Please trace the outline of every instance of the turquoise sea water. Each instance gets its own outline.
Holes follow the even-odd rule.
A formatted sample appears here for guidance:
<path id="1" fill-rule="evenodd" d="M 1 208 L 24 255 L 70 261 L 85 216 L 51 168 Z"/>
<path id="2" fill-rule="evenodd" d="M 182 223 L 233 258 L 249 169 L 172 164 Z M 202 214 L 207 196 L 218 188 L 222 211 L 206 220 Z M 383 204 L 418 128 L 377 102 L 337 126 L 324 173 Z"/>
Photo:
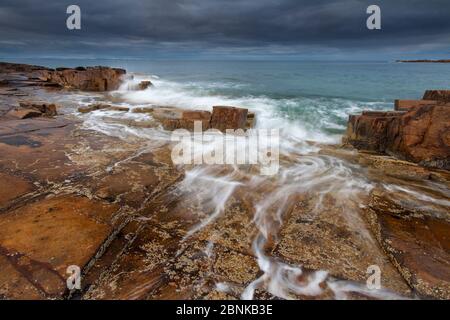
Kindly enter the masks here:
<path id="1" fill-rule="evenodd" d="M 273 111 L 270 116 L 285 120 L 292 124 L 297 124 L 309 132 L 322 133 L 326 135 L 339 135 L 344 131 L 348 115 L 366 109 L 392 109 L 394 99 L 420 99 L 426 89 L 450 89 L 450 64 L 434 64 L 382 62 L 328 62 L 262 61 L 162 61 L 140 60 L 104 60 L 38 59 L 23 59 L 14 61 L 52 67 L 65 66 L 69 67 L 95 65 L 104 65 L 125 68 L 128 72 L 151 76 L 161 90 L 151 92 L 145 97 L 140 97 L 137 101 L 142 102 L 181 105 L 194 108 L 198 106 L 208 107 L 208 103 L 237 103 L 244 107 L 259 109 L 269 108 Z"/>

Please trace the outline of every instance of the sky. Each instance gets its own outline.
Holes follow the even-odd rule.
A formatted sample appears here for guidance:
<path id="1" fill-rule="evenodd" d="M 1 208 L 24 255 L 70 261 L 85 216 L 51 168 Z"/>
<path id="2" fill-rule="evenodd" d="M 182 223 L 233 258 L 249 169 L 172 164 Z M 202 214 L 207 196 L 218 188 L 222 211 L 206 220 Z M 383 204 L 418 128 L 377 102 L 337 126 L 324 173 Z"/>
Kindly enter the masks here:
<path id="1" fill-rule="evenodd" d="M 353 60 L 380 60 L 426 58 L 450 58 L 450 0 L 444 0 L 223 0 L 45 0 L 0 0 L 0 57 L 120 58 L 153 59 L 234 59 Z M 81 10 L 81 30 L 68 30 L 66 26 L 67 6 L 77 4 Z M 381 30 L 367 30 L 367 7 L 374 4 L 381 8 Z"/>

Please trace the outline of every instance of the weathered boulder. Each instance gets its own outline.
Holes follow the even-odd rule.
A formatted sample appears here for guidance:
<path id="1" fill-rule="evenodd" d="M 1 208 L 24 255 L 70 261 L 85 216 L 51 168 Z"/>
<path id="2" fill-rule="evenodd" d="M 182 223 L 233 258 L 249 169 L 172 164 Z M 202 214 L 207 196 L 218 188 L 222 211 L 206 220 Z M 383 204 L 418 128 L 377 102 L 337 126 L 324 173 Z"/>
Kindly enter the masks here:
<path id="1" fill-rule="evenodd" d="M 413 108 L 408 112 L 365 112 L 361 115 L 350 115 L 347 132 L 344 142 L 350 144 L 359 149 L 385 153 L 426 166 L 450 170 L 450 104 L 440 104 L 438 105 L 424 105 Z"/>
<path id="2" fill-rule="evenodd" d="M 19 104 L 21 108 L 29 109 L 33 109 L 38 111 L 42 113 L 45 117 L 46 116 L 52 117 L 57 115 L 57 107 L 55 104 L 51 103 L 42 102 L 28 101 L 20 101 Z"/>
<path id="3" fill-rule="evenodd" d="M 45 70 L 52 71 L 53 69 L 48 68 L 41 66 L 32 65 L 24 64 L 9 63 L 5 62 L 0 62 L 0 72 L 3 73 L 7 73 L 24 72 L 29 73 L 37 71 Z"/>
<path id="4" fill-rule="evenodd" d="M 250 129 L 254 127 L 256 123 L 255 113 L 253 112 L 248 112 L 247 117 L 246 125 L 246 129 Z"/>
<path id="5" fill-rule="evenodd" d="M 118 89 L 122 81 L 122 77 L 126 72 L 125 70 L 116 68 L 102 67 L 81 67 L 73 69 L 67 68 L 58 68 L 55 70 L 40 70 L 36 72 L 36 77 L 44 81 L 55 83 L 61 86 L 73 89 L 77 89 L 87 91 L 109 91 Z"/>
<path id="6" fill-rule="evenodd" d="M 194 123 L 197 122 L 201 122 L 202 124 L 202 130 L 207 130 L 210 128 L 211 114 L 209 111 L 189 110 L 184 110 L 183 113 L 182 118 L 179 123 L 180 127 L 185 129 L 192 130 L 194 129 Z"/>
<path id="7" fill-rule="evenodd" d="M 181 129 L 194 130 L 195 122 L 202 122 L 202 130 L 206 130 L 210 128 L 210 124 L 211 114 L 209 111 L 195 110 L 185 110 L 174 108 L 158 108 L 153 110 L 153 117 L 161 122 L 165 130 L 172 130 Z"/>
<path id="8" fill-rule="evenodd" d="M 148 81 L 141 81 L 138 85 L 138 89 L 140 90 L 144 90 L 152 86 L 153 86 L 152 82 L 147 80 Z"/>
<path id="9" fill-rule="evenodd" d="M 424 95 L 423 98 L 423 100 L 433 100 L 446 102 L 450 102 L 450 90 L 427 90 Z"/>
<path id="10" fill-rule="evenodd" d="M 211 118 L 211 122 L 210 124 L 211 128 L 217 129 L 221 131 L 225 131 L 228 129 L 234 129 L 232 130 L 241 129 L 245 129 L 247 121 L 248 109 L 239 108 L 226 106 L 214 106 Z"/>
<path id="11" fill-rule="evenodd" d="M 386 149 L 387 139 L 386 141 L 387 129 L 390 123 L 396 118 L 402 114 L 402 112 L 393 112 L 371 111 L 364 111 L 362 115 L 350 115 L 349 118 L 347 132 L 343 142 L 350 144 L 359 149 L 378 152 L 384 152 Z"/>
<path id="12" fill-rule="evenodd" d="M 202 130 L 217 129 L 224 132 L 228 129 L 247 129 L 253 127 L 255 120 L 255 113 L 248 114 L 248 110 L 234 107 L 221 107 L 213 107 L 213 112 L 198 110 L 181 109 L 173 107 L 147 108 L 138 108 L 133 110 L 133 112 L 142 113 L 150 113 L 156 120 L 160 121 L 166 130 L 172 130 L 181 129 L 194 130 L 195 122 L 201 122 L 202 126 Z"/>
<path id="13" fill-rule="evenodd" d="M 414 109 L 402 116 L 393 119 L 388 128 L 386 138 L 387 142 L 386 147 L 386 152 L 395 156 L 427 166 L 450 170 L 450 105 L 427 106 L 422 106 Z"/>

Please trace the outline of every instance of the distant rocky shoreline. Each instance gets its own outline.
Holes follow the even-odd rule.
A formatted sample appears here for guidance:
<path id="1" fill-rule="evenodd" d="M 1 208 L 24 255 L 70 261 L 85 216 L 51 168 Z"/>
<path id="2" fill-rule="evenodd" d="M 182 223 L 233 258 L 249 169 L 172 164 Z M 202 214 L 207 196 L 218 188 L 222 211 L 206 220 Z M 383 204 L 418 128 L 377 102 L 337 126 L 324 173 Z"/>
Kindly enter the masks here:
<path id="1" fill-rule="evenodd" d="M 238 179 L 238 183 L 212 178 L 194 185 L 190 179 L 185 187 L 186 168 L 171 163 L 171 143 L 147 138 L 122 139 L 83 127 L 83 117 L 104 109 L 119 116 L 105 120 L 135 128 L 192 129 L 194 121 L 201 121 L 205 128 L 248 130 L 257 122 L 257 114 L 243 106 L 211 106 L 211 111 L 144 105 L 132 109 L 101 99 L 120 86 L 124 78 L 130 76 L 122 69 L 104 67 L 50 68 L 18 64 L 0 63 L 0 270 L 0 299 L 239 299 L 250 285 L 261 278 L 262 272 L 252 245 L 254 237 L 260 233 L 254 204 L 276 194 L 284 200 L 267 208 L 270 213 L 262 222 L 278 231 L 264 246 L 263 251 L 270 256 L 274 267 L 292 270 L 293 266 L 302 266 L 302 272 L 290 278 L 298 288 L 321 270 L 327 270 L 327 275 L 314 292 L 298 290 L 290 293 L 294 299 L 366 299 L 399 298 L 450 299 L 450 197 L 450 90 L 428 90 L 422 100 L 397 100 L 393 111 L 366 111 L 359 115 L 350 115 L 342 145 L 323 145 L 307 141 L 301 142 L 319 150 L 304 154 L 295 151 L 280 158 L 281 166 L 303 165 L 308 178 L 293 185 L 301 191 L 284 198 L 286 180 L 293 174 L 289 170 L 282 180 L 255 178 L 253 166 L 244 166 L 239 170 L 225 166 L 212 167 L 211 172 Z M 200 232 L 188 238 L 189 231 L 215 212 L 209 202 L 227 193 L 231 184 L 230 198 L 223 206 L 223 212 Z M 70 95 L 77 92 L 92 93 L 101 101 L 84 106 L 59 104 L 56 98 L 64 94 L 64 101 L 70 101 Z M 366 290 L 367 268 L 374 265 L 381 267 L 383 292 Z M 353 203 L 343 187 L 353 187 L 350 167 L 360 180 L 372 184 Z M 71 291 L 66 287 L 67 266 L 80 266 L 82 274 L 82 287 Z M 254 299 L 272 299 L 281 298 L 263 280 L 254 294 Z M 140 122 L 119 117 L 128 113 L 150 115 L 151 120 Z M 151 90 L 152 83 L 144 80 L 131 90 Z M 325 182 L 325 194 L 309 179 Z M 202 192 L 211 194 L 211 198 L 201 199 Z M 186 187 L 199 189 L 183 193 Z M 340 181 L 334 189 L 333 179 Z M 311 174 L 319 168 L 317 176 Z"/>
<path id="2" fill-rule="evenodd" d="M 450 63 L 450 59 L 432 60 L 424 59 L 421 59 L 417 60 L 398 60 L 395 62 L 404 63 Z"/>

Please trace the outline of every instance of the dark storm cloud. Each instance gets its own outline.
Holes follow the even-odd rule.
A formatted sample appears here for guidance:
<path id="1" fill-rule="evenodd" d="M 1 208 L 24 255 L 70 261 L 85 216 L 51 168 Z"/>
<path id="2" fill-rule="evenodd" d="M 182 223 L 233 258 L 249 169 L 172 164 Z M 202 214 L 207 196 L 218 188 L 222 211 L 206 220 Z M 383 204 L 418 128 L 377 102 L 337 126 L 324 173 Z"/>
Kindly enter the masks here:
<path id="1" fill-rule="evenodd" d="M 319 55 L 362 52 L 370 53 L 381 52 L 437 52 L 443 54 L 449 54 L 450 26 L 450 2 L 446 0 L 394 0 L 384 1 L 362 0 L 222 0 L 132 0 L 125 1 L 113 0 L 105 1 L 69 0 L 47 1 L 25 0 L 0 0 L 0 55 L 37 55 L 54 54 L 77 55 L 109 55 L 146 56 L 150 54 L 173 56 L 194 55 L 200 53 L 246 55 L 280 54 L 284 55 L 315 54 Z M 82 31 L 68 31 L 65 25 L 66 9 L 69 4 L 78 4 L 82 11 Z M 366 8 L 371 4 L 378 4 L 382 10 L 382 31 L 369 31 L 366 27 Z"/>

